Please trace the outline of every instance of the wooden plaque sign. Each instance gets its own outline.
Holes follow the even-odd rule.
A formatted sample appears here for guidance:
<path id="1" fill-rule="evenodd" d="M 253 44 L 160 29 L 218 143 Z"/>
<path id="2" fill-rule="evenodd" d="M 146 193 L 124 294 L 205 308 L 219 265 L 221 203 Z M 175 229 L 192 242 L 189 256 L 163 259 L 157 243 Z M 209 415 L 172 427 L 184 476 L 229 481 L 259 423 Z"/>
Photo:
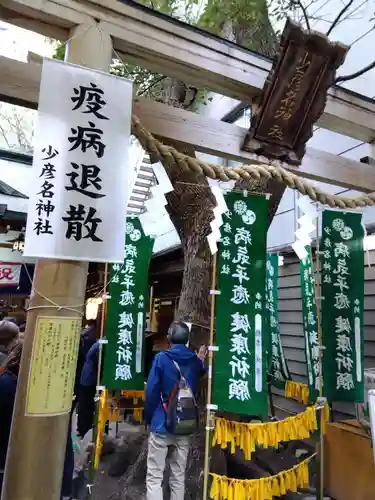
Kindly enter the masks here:
<path id="1" fill-rule="evenodd" d="M 334 80 L 336 70 L 344 62 L 348 47 L 337 43 L 331 43 L 325 35 L 315 32 L 306 32 L 299 26 L 288 20 L 285 27 L 281 40 L 280 52 L 273 65 L 272 69 L 264 87 L 257 112 L 253 116 L 249 133 L 246 137 L 243 149 L 252 152 L 281 160 L 295 165 L 299 165 L 305 153 L 305 146 L 313 132 L 313 126 L 323 112 L 325 106 L 327 90 Z"/>

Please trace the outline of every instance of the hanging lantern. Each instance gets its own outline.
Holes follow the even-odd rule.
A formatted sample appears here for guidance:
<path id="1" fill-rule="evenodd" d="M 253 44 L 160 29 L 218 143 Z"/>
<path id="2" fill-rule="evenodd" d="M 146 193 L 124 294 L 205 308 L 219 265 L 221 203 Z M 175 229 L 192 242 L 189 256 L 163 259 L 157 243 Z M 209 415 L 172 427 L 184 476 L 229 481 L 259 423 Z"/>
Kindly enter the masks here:
<path id="1" fill-rule="evenodd" d="M 85 314 L 87 320 L 93 319 L 94 320 L 97 318 L 99 310 L 99 305 L 103 302 L 102 298 L 89 298 L 87 301 L 86 305 Z"/>

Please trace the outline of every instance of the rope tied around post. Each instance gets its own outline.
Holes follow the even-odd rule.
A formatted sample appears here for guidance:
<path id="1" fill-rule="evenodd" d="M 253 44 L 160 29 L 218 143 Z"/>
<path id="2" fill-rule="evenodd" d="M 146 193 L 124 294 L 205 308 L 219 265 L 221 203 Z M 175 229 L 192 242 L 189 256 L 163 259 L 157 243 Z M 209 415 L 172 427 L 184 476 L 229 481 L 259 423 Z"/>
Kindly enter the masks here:
<path id="1" fill-rule="evenodd" d="M 143 148 L 150 154 L 160 159 L 164 166 L 171 166 L 177 163 L 183 170 L 190 170 L 198 174 L 203 174 L 208 178 L 225 182 L 242 180 L 261 179 L 274 180 L 292 189 L 296 190 L 303 195 L 307 195 L 312 201 L 327 205 L 332 208 L 347 209 L 357 209 L 375 205 L 375 192 L 354 197 L 348 197 L 330 194 L 323 191 L 308 181 L 278 165 L 243 165 L 239 167 L 225 167 L 200 160 L 189 156 L 176 150 L 173 146 L 167 146 L 153 136 L 142 124 L 137 116 L 132 115 L 132 134 L 136 136 Z"/>

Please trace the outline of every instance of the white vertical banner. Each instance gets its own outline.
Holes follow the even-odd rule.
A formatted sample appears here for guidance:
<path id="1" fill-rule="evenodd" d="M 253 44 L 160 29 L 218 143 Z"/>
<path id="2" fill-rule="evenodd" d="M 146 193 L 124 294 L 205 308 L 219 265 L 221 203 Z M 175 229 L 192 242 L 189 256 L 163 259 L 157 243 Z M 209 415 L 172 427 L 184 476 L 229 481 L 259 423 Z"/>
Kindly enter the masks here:
<path id="1" fill-rule="evenodd" d="M 34 181 L 30 194 L 24 256 L 86 261 L 122 263 L 125 232 L 126 201 L 129 197 L 127 192 L 131 173 L 129 165 L 130 134 L 132 102 L 132 84 L 127 80 L 101 72 L 54 60 L 45 59 L 43 63 L 33 161 Z"/>

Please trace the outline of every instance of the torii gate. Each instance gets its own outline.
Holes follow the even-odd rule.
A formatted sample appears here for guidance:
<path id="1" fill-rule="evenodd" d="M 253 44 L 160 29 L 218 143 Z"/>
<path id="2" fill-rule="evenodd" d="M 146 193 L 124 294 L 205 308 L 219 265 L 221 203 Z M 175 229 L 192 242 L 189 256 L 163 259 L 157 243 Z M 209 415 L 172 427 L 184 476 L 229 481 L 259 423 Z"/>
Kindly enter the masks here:
<path id="1" fill-rule="evenodd" d="M 271 62 L 244 49 L 131 3 L 114 0 L 1 0 L 0 19 L 59 40 L 70 40 L 68 61 L 96 69 L 108 71 L 114 49 L 127 61 L 202 87 L 206 87 L 249 104 L 260 93 L 271 66 Z M 3 500 L 55 500 L 59 498 L 65 439 L 67 434 L 68 415 L 41 418 L 25 417 L 24 410 L 29 364 L 32 349 L 36 312 L 32 310 L 29 315 L 14 418 L 14 429 L 9 450 L 7 478 L 4 487 Z M 247 131 L 237 126 L 143 99 L 135 97 L 133 110 L 150 132 L 159 137 L 185 144 L 197 150 L 247 163 L 270 163 L 268 159 L 241 150 Z M 334 88 L 329 91 L 325 111 L 319 121 L 319 126 L 368 142 L 375 140 L 375 103 L 342 88 Z M 375 191 L 374 167 L 313 149 L 309 147 L 300 167 L 283 166 L 301 176 L 365 192 Z M 87 269 L 86 263 L 38 260 L 33 286 L 40 292 L 32 297 L 32 307 L 48 306 L 43 296 L 47 296 L 56 302 L 72 306 L 83 303 Z M 27 64 L 0 57 L 0 99 L 35 108 L 38 100 L 41 66 L 34 63 Z M 65 316 L 63 311 L 45 308 L 46 314 Z"/>

